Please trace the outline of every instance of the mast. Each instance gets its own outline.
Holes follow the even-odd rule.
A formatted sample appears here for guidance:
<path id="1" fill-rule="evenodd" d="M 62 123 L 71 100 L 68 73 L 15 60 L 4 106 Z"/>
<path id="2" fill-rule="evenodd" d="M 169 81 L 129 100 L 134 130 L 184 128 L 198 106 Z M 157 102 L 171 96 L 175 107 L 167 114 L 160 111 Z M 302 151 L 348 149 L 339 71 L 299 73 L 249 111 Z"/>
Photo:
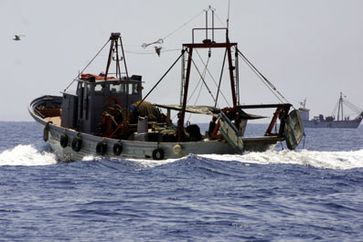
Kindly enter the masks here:
<path id="1" fill-rule="evenodd" d="M 342 92 L 340 92 L 340 96 L 338 104 L 337 120 L 338 121 L 340 121 L 344 119 L 343 112 L 343 97 Z"/>
<path id="2" fill-rule="evenodd" d="M 126 62 L 122 40 L 120 34 L 121 33 L 111 33 L 110 39 L 111 43 L 110 42 L 110 47 L 106 68 L 105 75 L 105 79 L 106 81 L 110 70 L 110 66 L 112 61 L 115 61 L 115 65 L 116 77 L 117 78 L 121 79 L 121 72 L 120 63 L 122 60 L 124 64 L 124 68 L 127 79 L 128 79 L 128 72 Z M 121 50 L 121 54 L 119 51 Z M 120 50 L 119 49 L 120 46 Z"/>
<path id="3" fill-rule="evenodd" d="M 232 100 L 233 107 L 235 107 L 239 104 L 239 100 L 236 98 L 239 97 L 238 84 L 238 69 L 237 67 L 238 63 L 237 59 L 234 66 L 233 64 L 233 57 L 237 58 L 238 49 L 237 48 L 237 43 L 230 43 L 228 33 L 228 28 L 214 28 L 214 10 L 210 6 L 206 11 L 206 24 L 205 28 L 192 28 L 192 43 L 183 44 L 183 49 L 187 55 L 186 59 L 183 57 L 182 65 L 181 96 L 181 114 L 179 117 L 177 131 L 178 129 L 178 136 L 177 138 L 179 142 L 184 138 L 182 137 L 184 130 L 185 111 L 187 106 L 188 94 L 190 79 L 191 69 L 193 61 L 192 57 L 194 49 L 209 49 L 209 50 L 217 48 L 225 50 L 227 59 L 230 83 Z M 216 42 L 214 39 L 215 35 L 215 31 L 225 31 L 225 42 Z M 205 31 L 205 39 L 200 42 L 195 42 L 195 31 Z M 209 10 L 212 14 L 212 25 L 211 28 L 208 24 L 208 14 Z M 235 55 L 232 54 L 232 50 L 235 51 Z M 217 95 L 221 91 L 217 90 Z M 210 34 L 212 39 L 209 39 Z"/>

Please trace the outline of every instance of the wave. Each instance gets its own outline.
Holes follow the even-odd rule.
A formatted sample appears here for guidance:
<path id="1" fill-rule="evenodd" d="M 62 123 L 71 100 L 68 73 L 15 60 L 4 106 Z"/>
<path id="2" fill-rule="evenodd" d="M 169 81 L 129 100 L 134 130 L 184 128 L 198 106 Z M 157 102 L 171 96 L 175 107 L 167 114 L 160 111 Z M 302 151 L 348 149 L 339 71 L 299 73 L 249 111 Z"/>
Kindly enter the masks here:
<path id="1" fill-rule="evenodd" d="M 287 150 L 279 151 L 272 150 L 264 152 L 251 152 L 240 155 L 219 155 L 215 154 L 197 155 L 192 154 L 180 159 L 153 160 L 139 159 L 106 158 L 90 156 L 84 158 L 83 161 L 100 160 L 124 161 L 126 160 L 146 168 L 150 168 L 169 164 L 178 161 L 182 161 L 191 158 L 193 159 L 204 158 L 211 160 L 226 161 L 236 161 L 247 164 L 290 164 L 308 166 L 326 169 L 340 169 L 342 170 L 358 168 L 363 168 L 363 148 L 362 150 L 352 151 L 312 151 L 308 150 L 292 151 Z M 13 166 L 33 166 L 52 165 L 57 163 L 58 161 L 54 153 L 45 150 L 37 149 L 31 145 L 18 145 L 13 148 L 6 150 L 0 153 L 0 166 L 8 165 Z"/>
<path id="2" fill-rule="evenodd" d="M 363 150 L 353 151 L 337 151 L 333 152 L 329 151 L 312 151 L 308 150 L 294 151 L 284 150 L 282 151 L 251 152 L 243 155 L 199 155 L 205 158 L 222 161 L 238 161 L 243 163 L 260 164 L 291 164 L 309 166 L 317 168 L 334 169 L 340 169 L 342 170 L 358 168 L 363 168 Z"/>
<path id="3" fill-rule="evenodd" d="M 37 166 L 57 164 L 57 160 L 54 154 L 49 152 L 43 151 L 38 150 L 31 145 L 18 145 L 13 148 L 6 150 L 0 153 L 0 166 Z"/>

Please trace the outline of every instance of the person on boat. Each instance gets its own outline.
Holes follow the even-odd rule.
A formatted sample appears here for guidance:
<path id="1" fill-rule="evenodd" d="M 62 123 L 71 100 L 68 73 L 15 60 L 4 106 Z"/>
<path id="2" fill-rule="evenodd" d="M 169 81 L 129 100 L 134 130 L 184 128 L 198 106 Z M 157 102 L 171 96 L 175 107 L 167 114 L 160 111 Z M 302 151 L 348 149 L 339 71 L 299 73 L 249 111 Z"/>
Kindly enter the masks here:
<path id="1" fill-rule="evenodd" d="M 214 130 L 216 126 L 216 122 L 217 118 L 216 116 L 213 116 L 212 119 L 209 124 L 208 133 L 208 137 L 211 137 Z"/>

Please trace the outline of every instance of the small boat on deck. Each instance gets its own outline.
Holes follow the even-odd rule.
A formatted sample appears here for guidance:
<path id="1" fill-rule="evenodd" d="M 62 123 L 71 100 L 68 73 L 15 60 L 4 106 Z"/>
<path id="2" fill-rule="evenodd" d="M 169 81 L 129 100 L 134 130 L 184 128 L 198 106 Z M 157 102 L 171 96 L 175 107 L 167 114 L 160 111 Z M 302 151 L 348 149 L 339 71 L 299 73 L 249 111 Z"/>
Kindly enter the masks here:
<path id="1" fill-rule="evenodd" d="M 54 96 L 48 95 L 37 98 L 30 103 L 29 110 L 32 117 L 44 127 L 43 139 L 49 144 L 59 159 L 64 161 L 79 160 L 87 156 L 100 156 L 104 157 L 152 159 L 157 160 L 182 157 L 191 154 L 241 154 L 246 151 L 265 151 L 278 142 L 286 142 L 288 149 L 295 149 L 302 139 L 303 133 L 303 126 L 298 110 L 291 110 L 292 105 L 288 103 L 240 105 L 239 97 L 238 58 L 247 59 L 239 50 L 236 43 L 230 42 L 227 28 L 217 28 L 211 27 L 193 29 L 193 41 L 182 45 L 181 54 L 150 92 L 143 97 L 142 75 L 128 75 L 124 48 L 120 33 L 112 33 L 109 39 L 109 52 L 105 71 L 99 75 L 81 72 L 76 79 L 76 93 L 63 92 L 62 96 Z M 188 105 L 188 92 L 192 81 L 191 72 L 193 61 L 193 52 L 200 49 L 206 50 L 223 49 L 225 54 L 222 66 L 227 66 L 232 105 L 218 108 L 217 100 L 209 106 L 205 105 Z M 179 60 L 182 65 L 181 90 L 174 92 L 180 94 L 180 104 L 172 105 L 150 103 L 146 99 L 149 95 Z M 248 137 L 244 135 L 246 127 L 251 120 L 267 118 L 263 116 L 248 113 L 247 110 L 273 109 L 273 115 L 267 125 L 265 132 L 255 137 Z M 185 122 L 187 113 L 195 113 L 208 116 L 211 121 L 210 127 L 206 134 L 202 134 L 198 125 Z M 213 38 L 216 29 L 225 33 L 225 41 L 218 42 L 213 39 L 207 38 L 201 41 L 195 41 L 194 31 L 205 31 L 206 35 L 212 31 Z M 177 120 L 174 125 L 171 115 L 172 112 L 176 112 Z M 221 91 L 218 87 L 214 97 L 218 97 Z M 219 87 L 224 84 L 221 77 Z M 115 71 L 110 70 L 114 65 Z"/>

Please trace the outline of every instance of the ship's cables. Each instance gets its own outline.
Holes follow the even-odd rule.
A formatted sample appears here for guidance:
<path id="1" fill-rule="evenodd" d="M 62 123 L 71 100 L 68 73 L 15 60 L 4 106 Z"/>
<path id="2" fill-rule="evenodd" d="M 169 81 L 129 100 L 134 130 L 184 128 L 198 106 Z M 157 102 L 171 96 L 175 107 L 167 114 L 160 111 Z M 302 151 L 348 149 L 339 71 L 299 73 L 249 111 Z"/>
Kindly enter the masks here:
<path id="1" fill-rule="evenodd" d="M 210 77 L 214 83 L 217 88 L 220 89 L 220 85 L 218 84 L 217 83 L 209 69 L 208 67 L 207 70 L 207 71 Z M 217 92 L 217 97 L 219 92 L 220 92 L 223 98 L 227 105 L 229 105 L 227 99 L 223 93 L 224 92 L 221 91 Z M 199 58 L 203 65 L 205 65 L 204 61 L 203 60 L 198 51 L 196 51 L 197 54 Z M 217 98 L 213 100 L 216 102 L 217 100 Z M 224 65 L 224 63 L 222 66 L 223 69 Z"/>
<path id="2" fill-rule="evenodd" d="M 202 88 L 203 86 L 202 79 L 205 79 L 207 68 L 208 70 L 209 59 L 210 61 L 210 56 L 208 56 L 208 58 L 203 70 L 202 75 L 201 75 L 197 85 L 196 86 L 192 93 L 188 99 L 188 101 L 193 97 L 195 92 L 198 90 L 199 90 L 195 100 L 194 103 L 194 105 L 196 105 L 198 101 L 201 94 Z M 188 122 L 190 119 L 192 114 L 190 113 L 188 118 Z M 198 51 L 197 52 L 198 54 Z"/>
<path id="3" fill-rule="evenodd" d="M 192 58 L 192 62 L 196 69 L 198 73 L 201 78 L 202 81 L 206 87 L 208 92 L 212 98 L 213 100 L 214 102 L 215 100 L 215 98 L 212 93 L 210 89 L 206 83 L 205 80 L 200 71 L 198 68 L 198 67 L 193 59 Z"/>
<path id="4" fill-rule="evenodd" d="M 145 96 L 138 104 L 137 107 L 139 107 L 151 93 L 159 84 L 170 71 L 180 59 L 184 54 L 186 50 L 184 48 L 179 56 L 169 68 L 159 80 Z"/>
<path id="5" fill-rule="evenodd" d="M 339 106 L 339 101 L 337 102 L 336 103 L 332 112 L 331 116 L 335 117 L 333 116 L 335 116 L 335 112 L 336 114 Z M 339 116 L 339 113 L 338 114 Z"/>
<path id="6" fill-rule="evenodd" d="M 135 51 L 125 50 L 125 52 L 129 54 L 142 55 L 155 55 L 155 51 L 153 50 L 141 52 L 142 51 Z M 161 53 L 172 52 L 181 51 L 181 49 L 180 48 L 170 49 L 164 49 L 164 47 L 162 51 L 161 49 Z"/>
<path id="7" fill-rule="evenodd" d="M 259 70 L 246 58 L 240 50 L 237 50 L 239 54 L 243 60 L 250 68 L 263 82 L 272 92 L 275 96 L 281 103 L 285 102 L 289 102 L 288 101 L 277 89 Z"/>
<path id="8" fill-rule="evenodd" d="M 346 106 L 350 108 L 353 112 L 357 113 L 357 114 L 362 112 L 362 109 L 352 103 L 346 99 L 344 99 L 343 102 Z"/>
<path id="9" fill-rule="evenodd" d="M 197 15 L 196 15 L 192 17 L 192 18 L 187 21 L 171 32 L 163 37 L 164 38 L 161 38 L 163 41 L 171 36 L 177 32 L 181 29 L 183 28 L 195 19 L 204 13 L 204 11 L 199 12 Z"/>
<path id="10" fill-rule="evenodd" d="M 219 82 L 217 87 L 217 91 L 216 100 L 214 106 L 214 107 L 218 107 L 217 106 L 219 95 L 220 92 L 222 96 L 225 100 L 228 105 L 228 102 L 227 102 L 225 97 L 224 96 L 223 92 L 221 90 L 221 85 L 223 76 L 224 68 L 226 60 L 227 54 L 227 50 L 225 50 L 225 52 L 223 60 L 221 69 L 220 73 Z"/>
<path id="11" fill-rule="evenodd" d="M 94 60 L 101 52 L 107 45 L 110 41 L 110 38 L 100 49 L 96 54 L 80 72 L 69 84 L 64 90 L 65 93 L 69 87 L 76 81 L 80 74 L 81 73 L 83 73 L 89 66 Z"/>
<path id="12" fill-rule="evenodd" d="M 168 34 L 163 37 L 158 39 L 155 41 L 148 43 L 144 43 L 140 46 L 145 49 L 146 48 L 149 46 L 156 45 L 158 44 L 161 50 L 162 47 L 161 46 L 167 38 L 168 38 L 174 34 L 187 25 L 195 19 L 200 16 L 203 11 L 200 12 L 194 16 L 190 19 L 174 30 Z"/>
<path id="13" fill-rule="evenodd" d="M 188 98 L 187 102 L 188 101 L 189 102 L 192 97 L 193 97 L 195 93 L 198 89 L 201 90 L 203 85 L 202 84 L 201 78 L 202 79 L 201 77 L 200 77 L 198 82 L 196 86 Z M 200 92 L 200 90 L 198 95 L 199 97 Z M 203 75 L 205 75 L 204 72 Z"/>
<path id="14" fill-rule="evenodd" d="M 190 100 L 193 97 L 195 92 L 199 89 L 198 94 L 196 97 L 195 102 L 194 100 L 194 105 L 196 105 L 198 101 L 201 94 L 202 89 L 203 87 L 203 83 L 201 81 L 205 79 L 208 68 L 209 63 L 210 59 L 210 55 L 208 55 L 208 57 L 207 61 L 204 65 L 204 68 L 197 85 L 196 84 L 196 88 L 193 91 L 189 98 Z M 188 120 L 190 120 L 192 114 L 190 113 Z M 197 52 L 199 57 L 201 58 L 198 51 L 195 52 Z M 207 88 L 208 90 L 208 87 Z M 212 97 L 213 99 L 213 96 Z"/>

